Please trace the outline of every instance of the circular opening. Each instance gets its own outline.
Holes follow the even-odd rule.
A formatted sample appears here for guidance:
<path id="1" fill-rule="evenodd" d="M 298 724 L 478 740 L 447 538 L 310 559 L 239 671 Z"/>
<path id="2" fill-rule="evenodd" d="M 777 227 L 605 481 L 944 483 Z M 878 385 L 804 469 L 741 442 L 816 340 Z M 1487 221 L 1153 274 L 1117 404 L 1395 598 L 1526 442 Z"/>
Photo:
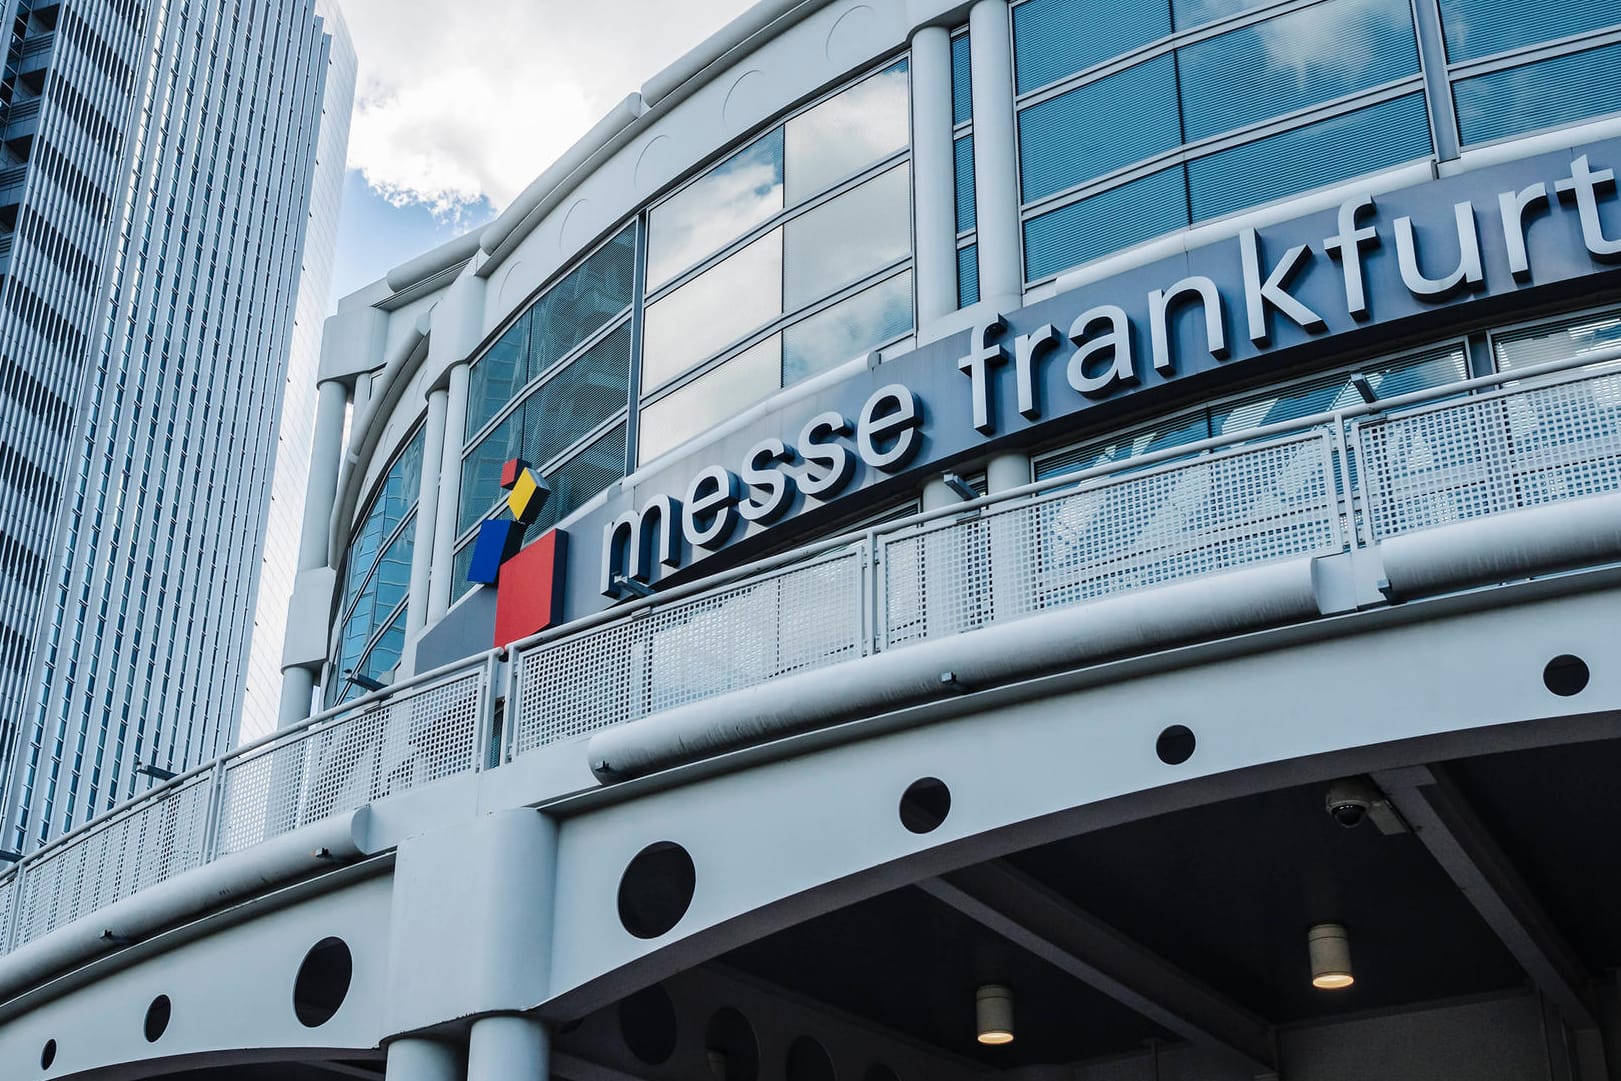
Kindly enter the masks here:
<path id="1" fill-rule="evenodd" d="M 901 798 L 899 808 L 900 819 L 905 828 L 916 834 L 928 833 L 940 826 L 948 815 L 951 804 L 950 788 L 937 778 L 925 777 L 914 782 L 908 787 Z"/>
<path id="2" fill-rule="evenodd" d="M 1589 682 L 1590 672 L 1586 663 L 1579 657 L 1567 654 L 1555 657 L 1544 667 L 1543 680 L 1548 690 L 1561 697 L 1573 696 L 1583 691 Z"/>
<path id="3" fill-rule="evenodd" d="M 647 847 L 631 860 L 621 879 L 618 892 L 618 912 L 624 928 L 638 938 L 649 939 L 663 935 L 677 924 L 688 909 L 694 893 L 696 879 L 694 863 L 685 849 L 673 842 L 659 842 Z"/>
<path id="4" fill-rule="evenodd" d="M 1196 737 L 1189 727 L 1181 725 L 1173 725 L 1164 729 L 1159 735 L 1156 742 L 1156 754 L 1161 761 L 1168 765 L 1180 765 L 1190 759 L 1196 747 Z"/>
<path id="5" fill-rule="evenodd" d="M 711 1081 L 757 1081 L 759 1070 L 758 1046 L 753 1028 L 744 1016 L 734 1008 L 722 1007 L 713 1014 L 705 1029 L 705 1048 Z"/>
<path id="6" fill-rule="evenodd" d="M 657 1065 L 667 1061 L 675 1049 L 677 1038 L 677 1020 L 674 1005 L 669 995 L 661 985 L 656 984 L 628 996 L 618 1004 L 618 1013 L 622 1038 L 632 1053 L 643 1062 L 650 1065 Z"/>
<path id="7" fill-rule="evenodd" d="M 785 1073 L 786 1081 L 837 1081 L 832 1062 L 825 1048 L 813 1038 L 802 1035 L 791 1044 L 787 1056 Z"/>
<path id="8" fill-rule="evenodd" d="M 144 1032 L 147 1042 L 155 1042 L 162 1037 L 170 1022 L 172 1010 L 170 998 L 161 994 L 153 999 L 146 1012 L 144 1023 Z"/>
<path id="9" fill-rule="evenodd" d="M 45 1043 L 40 1056 L 40 1063 L 41 1069 L 49 1069 L 52 1065 L 56 1056 L 57 1050 L 57 1042 L 53 1039 L 49 1039 Z"/>
<path id="10" fill-rule="evenodd" d="M 339 938 L 329 937 L 319 942 L 307 953 L 298 970 L 294 988 L 294 1010 L 299 1021 L 306 1027 L 315 1028 L 323 1025 L 333 1017 L 346 999 L 353 972 L 353 959 L 347 944 Z"/>
<path id="11" fill-rule="evenodd" d="M 874 1063 L 868 1067 L 864 1074 L 863 1081 L 899 1081 L 899 1077 L 894 1070 L 882 1063 Z"/>

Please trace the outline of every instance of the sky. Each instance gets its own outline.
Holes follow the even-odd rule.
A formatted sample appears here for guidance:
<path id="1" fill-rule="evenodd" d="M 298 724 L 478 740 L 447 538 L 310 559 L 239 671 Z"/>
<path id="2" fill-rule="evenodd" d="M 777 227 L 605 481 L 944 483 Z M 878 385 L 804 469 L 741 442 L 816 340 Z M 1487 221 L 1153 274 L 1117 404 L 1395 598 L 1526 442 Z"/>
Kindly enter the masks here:
<path id="1" fill-rule="evenodd" d="M 340 0 L 359 58 L 359 75 L 333 284 L 333 301 L 375 280 L 398 263 L 488 221 L 622 98 L 749 6 L 749 0 L 479 0 L 448 6 L 441 0 Z"/>

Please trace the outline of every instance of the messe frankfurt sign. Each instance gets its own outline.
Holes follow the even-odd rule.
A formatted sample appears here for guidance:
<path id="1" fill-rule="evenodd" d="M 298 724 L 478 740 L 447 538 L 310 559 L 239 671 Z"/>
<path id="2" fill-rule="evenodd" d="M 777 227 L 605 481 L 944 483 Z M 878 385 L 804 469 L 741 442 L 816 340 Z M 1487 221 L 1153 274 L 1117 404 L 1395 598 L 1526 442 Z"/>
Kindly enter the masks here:
<path id="1" fill-rule="evenodd" d="M 553 615 L 573 618 L 633 592 L 790 517 L 810 516 L 845 494 L 886 485 L 899 490 L 905 477 L 985 452 L 989 441 L 1045 443 L 1092 433 L 1086 411 L 1197 376 L 1201 386 L 1224 370 L 1288 350 L 1304 360 L 1331 348 L 1377 348 L 1381 338 L 1449 325 L 1436 315 L 1463 304 L 1590 277 L 1621 261 L 1621 210 L 1613 166 L 1621 165 L 1621 140 L 1470 172 L 1379 196 L 1357 195 L 1331 209 L 1206 245 L 987 319 L 973 329 L 795 397 L 761 421 L 712 443 L 698 454 L 627 480 L 616 495 L 570 524 L 583 565 L 563 568 L 559 551 L 548 573 L 568 576 Z M 557 581 L 514 584 L 503 574 L 502 589 L 558 589 Z"/>

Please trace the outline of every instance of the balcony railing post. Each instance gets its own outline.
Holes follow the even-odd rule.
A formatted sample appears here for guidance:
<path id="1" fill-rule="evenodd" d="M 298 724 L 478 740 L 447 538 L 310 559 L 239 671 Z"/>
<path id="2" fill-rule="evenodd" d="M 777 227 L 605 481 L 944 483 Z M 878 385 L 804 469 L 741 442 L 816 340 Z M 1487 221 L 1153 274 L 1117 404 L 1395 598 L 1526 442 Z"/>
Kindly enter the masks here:
<path id="1" fill-rule="evenodd" d="M 26 882 L 29 860 L 25 858 L 19 861 L 12 880 L 13 898 L 10 915 L 0 944 L 7 953 L 15 949 L 22 920 L 26 898 Z"/>
<path id="2" fill-rule="evenodd" d="M 522 664 L 522 653 L 509 648 L 504 651 L 507 658 L 503 678 L 505 701 L 502 741 L 503 762 L 512 762 L 518 754 L 520 688 L 519 681 Z"/>
<path id="3" fill-rule="evenodd" d="M 862 543 L 864 548 L 860 570 L 860 612 L 859 647 L 862 657 L 875 654 L 881 650 L 880 634 L 883 618 L 884 601 L 881 576 L 879 531 L 871 528 L 867 533 Z"/>
<path id="4" fill-rule="evenodd" d="M 216 858 L 223 812 L 226 756 L 216 760 L 210 773 L 208 807 L 204 828 L 204 835 L 200 851 L 200 863 L 205 864 Z"/>
<path id="5" fill-rule="evenodd" d="M 504 734 L 497 728 L 496 719 L 498 691 L 502 676 L 501 667 L 501 651 L 492 651 L 485 659 L 478 693 L 480 704 L 475 726 L 472 769 L 477 773 L 501 762 L 500 746 L 504 741 Z"/>

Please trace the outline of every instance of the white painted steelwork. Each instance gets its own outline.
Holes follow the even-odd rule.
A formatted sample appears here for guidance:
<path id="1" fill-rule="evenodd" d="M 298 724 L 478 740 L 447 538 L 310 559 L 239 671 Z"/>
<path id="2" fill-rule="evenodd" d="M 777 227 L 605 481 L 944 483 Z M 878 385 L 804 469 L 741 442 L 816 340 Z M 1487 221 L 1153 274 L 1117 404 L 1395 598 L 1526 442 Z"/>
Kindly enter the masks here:
<path id="1" fill-rule="evenodd" d="M 1601 367 L 1621 358 L 1621 348 L 1478 379 L 1144 456 L 938 509 L 866 534 L 834 539 L 616 609 L 515 645 L 508 697 L 513 718 L 504 737 L 494 723 L 502 650 L 434 671 L 324 713 L 173 780 L 31 855 L 0 882 L 0 938 L 9 950 L 190 869 L 440 778 L 475 772 L 555 742 L 900 645 L 1157 585 L 1195 581 L 1243 567 L 1368 550 L 1477 518 L 1505 522 L 1553 505 L 1570 505 L 1561 522 L 1573 529 L 1604 529 L 1582 508 L 1610 505 L 1621 491 L 1621 439 L 1607 415 L 1621 404 L 1621 375 Z M 1559 569 L 1575 550 L 1589 563 L 1621 558 L 1621 544 L 1605 536 L 1582 547 L 1556 537 L 1521 558 L 1527 573 Z M 1449 576 L 1426 564 L 1424 581 L 1436 592 L 1471 582 L 1469 565 Z M 1334 477 L 1355 476 L 1362 498 L 1349 500 Z M 1465 543 L 1453 561 L 1468 565 L 1476 554 Z M 1412 509 L 1420 496 L 1430 500 L 1421 520 Z"/>

